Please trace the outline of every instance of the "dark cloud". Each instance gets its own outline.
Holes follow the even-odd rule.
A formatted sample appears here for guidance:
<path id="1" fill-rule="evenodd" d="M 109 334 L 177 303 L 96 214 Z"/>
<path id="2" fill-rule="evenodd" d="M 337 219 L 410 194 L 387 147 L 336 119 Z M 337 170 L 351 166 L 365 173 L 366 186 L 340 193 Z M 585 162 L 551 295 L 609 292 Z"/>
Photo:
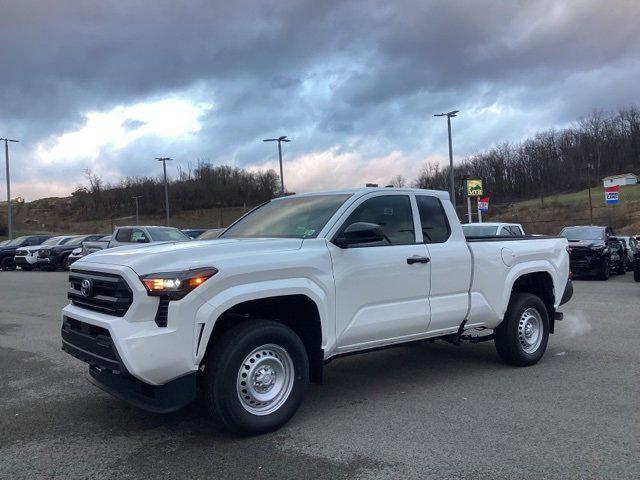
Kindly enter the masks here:
<path id="1" fill-rule="evenodd" d="M 444 151 L 443 127 L 431 114 L 452 108 L 463 110 L 456 122 L 456 152 L 464 156 L 499 141 L 518 139 L 536 129 L 563 125 L 596 108 L 614 108 L 640 99 L 640 35 L 640 3 L 628 1 L 497 1 L 279 1 L 101 2 L 21 0 L 4 6 L 0 18 L 0 133 L 23 138 L 23 157 L 33 158 L 37 144 L 54 141 L 57 135 L 82 128 L 87 112 L 105 111 L 174 94 L 192 95 L 215 106 L 201 117 L 202 129 L 183 141 L 146 136 L 123 148 L 101 147 L 97 168 L 115 174 L 145 174 L 149 166 L 131 159 L 152 157 L 161 150 L 194 162 L 198 159 L 247 165 L 261 164 L 274 158 L 260 138 L 285 133 L 295 140 L 286 147 L 293 157 L 336 148 L 360 154 L 362 160 L 400 150 L 411 165 Z M 77 176 L 93 160 L 71 159 L 67 163 L 31 165 L 15 173 L 23 184 L 40 181 L 43 173 L 55 181 Z M 129 131 L 144 128 L 144 122 L 131 118 L 122 125 Z"/>

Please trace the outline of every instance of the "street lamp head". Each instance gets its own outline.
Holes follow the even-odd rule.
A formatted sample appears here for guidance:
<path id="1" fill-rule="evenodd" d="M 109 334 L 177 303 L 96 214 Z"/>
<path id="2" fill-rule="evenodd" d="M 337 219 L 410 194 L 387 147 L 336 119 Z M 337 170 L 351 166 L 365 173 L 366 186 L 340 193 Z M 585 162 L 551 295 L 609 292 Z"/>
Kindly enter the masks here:
<path id="1" fill-rule="evenodd" d="M 168 157 L 156 157 L 154 158 L 158 161 L 169 161 L 173 160 L 172 158 Z"/>
<path id="2" fill-rule="evenodd" d="M 287 136 L 281 136 L 278 138 L 278 142 L 279 141 L 289 142 L 290 140 L 287 139 Z"/>
<path id="3" fill-rule="evenodd" d="M 445 115 L 453 117 L 457 116 L 457 113 L 459 113 L 459 110 L 456 110 L 449 112 Z"/>

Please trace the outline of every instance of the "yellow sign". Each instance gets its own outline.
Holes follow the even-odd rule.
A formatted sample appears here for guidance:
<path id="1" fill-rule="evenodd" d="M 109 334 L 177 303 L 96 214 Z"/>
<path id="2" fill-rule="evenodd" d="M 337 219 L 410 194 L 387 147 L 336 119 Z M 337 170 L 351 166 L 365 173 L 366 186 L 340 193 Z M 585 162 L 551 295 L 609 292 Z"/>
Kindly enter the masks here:
<path id="1" fill-rule="evenodd" d="M 482 180 L 478 179 L 467 179 L 465 184 L 466 194 L 468 196 L 479 196 L 483 195 Z"/>

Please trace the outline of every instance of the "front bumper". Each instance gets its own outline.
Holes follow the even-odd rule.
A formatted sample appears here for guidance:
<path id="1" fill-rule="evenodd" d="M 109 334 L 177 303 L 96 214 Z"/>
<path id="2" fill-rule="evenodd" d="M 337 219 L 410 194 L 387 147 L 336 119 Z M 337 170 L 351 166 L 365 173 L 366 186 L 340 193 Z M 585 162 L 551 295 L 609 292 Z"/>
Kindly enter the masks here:
<path id="1" fill-rule="evenodd" d="M 65 339 L 64 331 L 66 318 L 104 330 L 108 336 L 97 336 L 94 341 L 103 346 L 111 345 L 115 355 L 111 357 L 99 352 L 99 356 L 107 358 L 117 364 L 107 365 L 85 355 L 74 355 L 82 360 L 102 370 L 125 373 L 146 384 L 153 386 L 163 385 L 173 380 L 197 371 L 199 366 L 196 360 L 203 326 L 214 315 L 214 309 L 199 296 L 193 293 L 181 300 L 169 302 L 166 327 L 159 327 L 155 321 L 159 305 L 159 298 L 148 296 L 136 273 L 128 267 L 106 266 L 83 261 L 77 265 L 83 270 L 121 275 L 133 293 L 132 302 L 125 314 L 119 317 L 84 308 L 80 305 L 68 304 L 62 312 L 63 343 Z M 73 346 L 88 350 L 72 338 L 64 347 L 68 352 Z"/>
<path id="2" fill-rule="evenodd" d="M 570 259 L 570 267 L 572 272 L 578 274 L 594 274 L 599 272 L 601 268 L 603 259 L 604 257 L 600 255 L 586 255 L 586 256 L 575 258 L 573 255 Z"/>
<path id="3" fill-rule="evenodd" d="M 26 256 L 14 256 L 14 262 L 16 266 L 36 266 L 37 261 L 34 257 Z"/>

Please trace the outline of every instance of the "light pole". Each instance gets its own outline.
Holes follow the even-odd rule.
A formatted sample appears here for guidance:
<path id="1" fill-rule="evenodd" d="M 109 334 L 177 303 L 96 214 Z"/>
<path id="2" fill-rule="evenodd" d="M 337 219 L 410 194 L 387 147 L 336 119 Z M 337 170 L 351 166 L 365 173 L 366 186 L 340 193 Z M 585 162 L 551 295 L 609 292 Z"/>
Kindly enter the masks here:
<path id="1" fill-rule="evenodd" d="M 5 145 L 6 176 L 7 188 L 7 209 L 8 237 L 9 241 L 13 239 L 12 218 L 12 207 L 11 203 L 10 182 L 10 175 L 9 156 L 8 143 L 11 142 L 18 143 L 19 140 L 5 138 L 1 138 L 0 140 L 4 141 Z"/>
<path id="2" fill-rule="evenodd" d="M 280 174 L 281 186 L 280 191 L 281 195 L 284 195 L 283 167 L 282 158 L 282 153 L 281 142 L 290 142 L 291 140 L 286 138 L 288 136 L 281 136 L 277 138 L 265 139 L 262 141 L 267 142 L 274 142 L 274 141 L 278 142 L 278 150 L 279 158 Z"/>
<path id="3" fill-rule="evenodd" d="M 139 204 L 138 202 L 141 197 L 142 199 L 142 196 L 140 194 L 139 196 L 135 196 L 131 197 L 135 200 L 135 209 L 136 225 L 140 224 L 139 223 Z"/>
<path id="4" fill-rule="evenodd" d="M 587 174 L 588 190 L 589 197 L 590 217 L 590 225 L 593 225 L 593 212 L 592 197 L 590 181 L 590 173 L 592 166 L 593 168 L 592 164 L 588 163 L 586 166 L 587 170 Z"/>
<path id="5" fill-rule="evenodd" d="M 452 146 L 451 123 L 451 118 L 457 116 L 458 110 L 454 110 L 447 113 L 434 114 L 434 116 L 439 117 L 447 116 L 448 136 L 449 157 L 450 169 L 450 193 L 451 199 L 454 209 L 456 208 L 455 185 L 454 177 L 453 160 Z"/>
<path id="6" fill-rule="evenodd" d="M 166 226 L 169 226 L 170 216 L 169 206 L 168 187 L 167 180 L 166 165 L 166 161 L 170 161 L 174 159 L 168 157 L 156 157 L 155 159 L 162 162 L 163 166 L 164 179 L 165 195 L 165 202 L 166 222 Z"/>

